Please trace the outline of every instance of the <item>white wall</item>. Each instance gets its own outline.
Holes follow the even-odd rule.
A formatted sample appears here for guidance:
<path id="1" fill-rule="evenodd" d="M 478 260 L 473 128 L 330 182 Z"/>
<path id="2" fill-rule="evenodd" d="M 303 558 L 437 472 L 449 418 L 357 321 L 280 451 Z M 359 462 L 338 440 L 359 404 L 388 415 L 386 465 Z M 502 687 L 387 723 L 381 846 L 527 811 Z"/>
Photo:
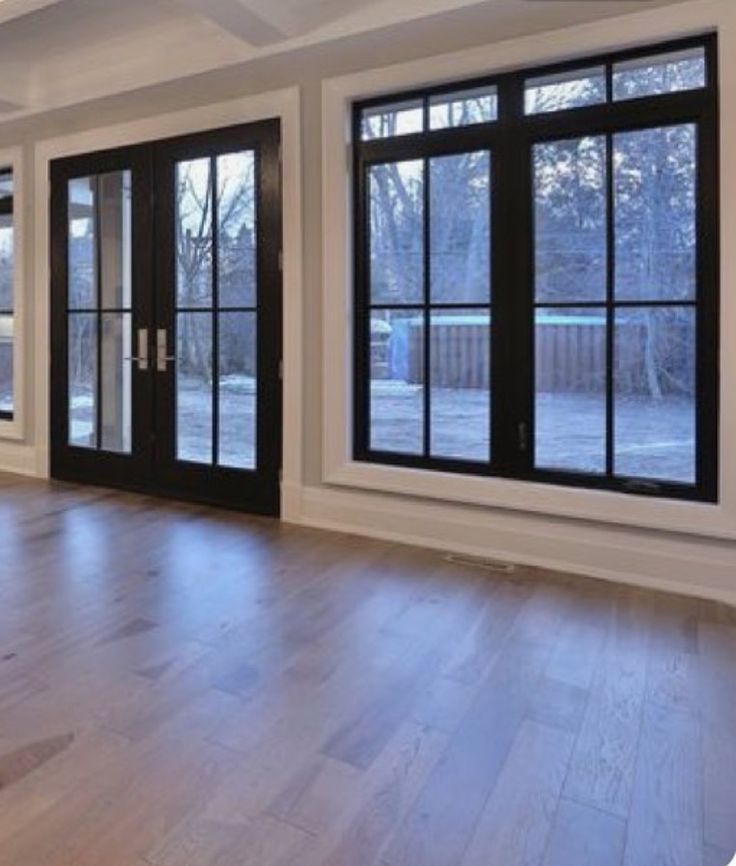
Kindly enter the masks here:
<path id="1" fill-rule="evenodd" d="M 736 255 L 729 240 L 736 235 L 736 212 L 726 205 L 736 199 L 736 168 L 727 155 L 736 152 L 736 5 L 733 0 L 698 0 L 662 10 L 494 45 L 492 28 L 470 10 L 465 17 L 399 27 L 386 34 L 371 34 L 230 69 L 1 126 L 0 146 L 23 146 L 26 220 L 24 270 L 26 293 L 24 341 L 26 410 L 21 442 L 0 441 L 0 468 L 43 476 L 47 465 L 47 353 L 48 287 L 42 164 L 60 140 L 111 144 L 110 129 L 142 129 L 148 138 L 167 131 L 160 117 L 207 106 L 217 113 L 216 103 L 299 83 L 301 95 L 302 196 L 306 215 L 301 236 L 290 243 L 299 249 L 302 354 L 287 372 L 287 386 L 301 395 L 303 409 L 288 431 L 293 466 L 284 493 L 290 520 L 554 567 L 736 601 L 736 448 L 736 409 L 730 371 L 736 372 Z M 721 41 L 723 236 L 723 357 L 722 478 L 728 498 L 716 508 L 685 503 L 651 503 L 613 493 L 590 493 L 551 488 L 497 486 L 483 480 L 394 477 L 389 481 L 346 471 L 350 461 L 334 438 L 334 382 L 327 376 L 347 371 L 344 345 L 329 328 L 347 310 L 348 280 L 323 265 L 339 265 L 344 217 L 333 199 L 340 189 L 329 169 L 337 158 L 341 173 L 345 170 L 344 150 L 328 159 L 323 190 L 323 144 L 330 148 L 330 123 L 340 122 L 338 101 L 350 92 L 368 92 L 412 82 L 469 74 L 660 39 L 718 27 Z M 364 74 L 362 70 L 410 60 L 392 69 Z M 424 59 L 446 51 L 456 51 L 428 62 Z M 320 220 L 324 206 L 328 221 L 325 232 Z M 322 110 L 323 83 L 327 95 L 325 117 Z"/>

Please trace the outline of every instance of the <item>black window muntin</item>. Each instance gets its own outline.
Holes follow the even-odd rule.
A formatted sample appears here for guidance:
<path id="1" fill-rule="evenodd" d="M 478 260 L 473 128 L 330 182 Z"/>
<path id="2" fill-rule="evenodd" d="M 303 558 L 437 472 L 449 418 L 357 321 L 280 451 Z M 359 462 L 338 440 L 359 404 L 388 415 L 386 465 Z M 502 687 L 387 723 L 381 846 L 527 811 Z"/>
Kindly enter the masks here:
<path id="1" fill-rule="evenodd" d="M 355 460 L 433 470 L 501 477 L 688 500 L 714 502 L 718 499 L 719 278 L 717 38 L 711 34 L 566 62 L 377 97 L 355 103 L 353 110 L 354 226 L 354 331 L 353 452 Z M 534 218 L 532 161 L 534 144 L 603 135 L 609 143 L 616 134 L 686 124 L 696 125 L 696 311 L 696 480 L 694 484 L 612 474 L 612 341 L 616 338 L 611 324 L 612 310 L 623 305 L 611 296 L 615 262 L 611 154 L 608 146 L 607 199 L 608 218 L 607 363 L 607 465 L 605 475 L 534 467 L 535 402 L 534 353 Z M 492 230 L 491 253 L 493 318 L 491 347 L 492 457 L 486 462 L 430 456 L 428 446 L 430 383 L 426 376 L 430 362 L 424 360 L 424 454 L 412 455 L 370 449 L 370 274 L 368 173 L 373 165 L 404 160 L 428 160 L 432 157 L 478 151 L 491 150 Z M 613 101 L 612 87 L 614 64 L 700 46 L 705 52 L 706 87 Z M 605 67 L 607 102 L 526 116 L 524 112 L 525 80 L 562 72 L 587 69 L 596 64 Z M 488 86 L 497 88 L 498 120 L 485 123 L 432 130 L 428 121 L 431 96 Z M 409 99 L 423 100 L 424 132 L 361 141 L 362 110 Z M 425 182 L 424 245 L 424 280 L 428 284 L 428 193 Z M 427 317 L 428 299 L 426 289 L 423 306 Z"/>

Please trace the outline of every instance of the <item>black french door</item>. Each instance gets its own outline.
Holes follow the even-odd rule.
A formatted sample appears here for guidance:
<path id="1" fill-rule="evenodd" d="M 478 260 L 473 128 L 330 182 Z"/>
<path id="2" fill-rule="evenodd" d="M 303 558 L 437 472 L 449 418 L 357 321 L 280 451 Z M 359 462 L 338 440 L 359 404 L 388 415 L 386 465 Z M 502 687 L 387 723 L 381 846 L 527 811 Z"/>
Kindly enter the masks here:
<path id="1" fill-rule="evenodd" d="M 52 336 L 51 460 L 53 477 L 147 491 L 278 515 L 281 450 L 281 203 L 278 121 L 270 121 L 61 160 L 52 165 L 51 239 L 52 257 Z"/>

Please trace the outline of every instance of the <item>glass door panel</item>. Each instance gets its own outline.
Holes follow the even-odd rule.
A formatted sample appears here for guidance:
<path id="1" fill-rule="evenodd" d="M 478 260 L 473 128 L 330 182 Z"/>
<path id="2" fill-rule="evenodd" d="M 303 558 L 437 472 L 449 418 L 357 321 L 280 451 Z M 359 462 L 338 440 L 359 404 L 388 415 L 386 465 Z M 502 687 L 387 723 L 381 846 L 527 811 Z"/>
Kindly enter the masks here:
<path id="1" fill-rule="evenodd" d="M 98 356 L 97 347 L 98 342 L 97 317 L 94 313 L 75 312 L 70 314 L 68 319 L 69 367 L 69 442 L 72 446 L 96 449 L 98 440 L 97 409 L 98 379 L 97 360 Z"/>
<path id="2" fill-rule="evenodd" d="M 213 430 L 214 422 L 213 407 L 215 390 L 213 386 L 213 319 L 211 311 L 203 312 L 177 312 L 177 343 L 176 442 L 178 459 L 201 464 L 212 464 L 214 459 L 213 442 Z"/>
<path id="3" fill-rule="evenodd" d="M 256 286 L 257 244 L 255 151 L 247 150 L 203 158 L 183 160 L 176 163 L 176 365 L 176 455 L 178 460 L 241 469 L 254 469 L 257 422 L 256 331 L 257 295 Z"/>
<path id="4" fill-rule="evenodd" d="M 129 147 L 57 160 L 51 166 L 51 314 L 52 320 L 51 471 L 54 478 L 116 486 L 144 487 L 152 478 L 153 450 L 151 423 L 153 393 L 149 343 L 152 303 L 152 269 L 151 156 L 145 147 Z"/>
<path id="5" fill-rule="evenodd" d="M 132 448 L 132 178 L 129 169 L 73 179 L 68 182 L 68 252 L 67 315 L 69 378 L 68 441 L 71 446 L 129 454 Z"/>

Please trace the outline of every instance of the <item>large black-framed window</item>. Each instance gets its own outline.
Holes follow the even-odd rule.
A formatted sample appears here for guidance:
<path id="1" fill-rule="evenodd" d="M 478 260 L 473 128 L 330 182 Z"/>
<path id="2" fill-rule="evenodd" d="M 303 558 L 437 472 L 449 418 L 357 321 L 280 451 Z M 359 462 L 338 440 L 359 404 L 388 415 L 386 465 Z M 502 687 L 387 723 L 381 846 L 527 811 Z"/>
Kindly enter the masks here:
<path id="1" fill-rule="evenodd" d="M 14 295 L 15 273 L 14 254 L 15 248 L 13 206 L 13 170 L 9 168 L 0 168 L 0 420 L 13 421 L 15 400 L 14 389 L 14 321 Z"/>
<path id="2" fill-rule="evenodd" d="M 711 35 L 357 102 L 353 116 L 355 265 L 354 334 L 354 458 L 363 461 L 707 501 L 717 500 L 718 388 L 718 208 L 716 38 Z"/>

